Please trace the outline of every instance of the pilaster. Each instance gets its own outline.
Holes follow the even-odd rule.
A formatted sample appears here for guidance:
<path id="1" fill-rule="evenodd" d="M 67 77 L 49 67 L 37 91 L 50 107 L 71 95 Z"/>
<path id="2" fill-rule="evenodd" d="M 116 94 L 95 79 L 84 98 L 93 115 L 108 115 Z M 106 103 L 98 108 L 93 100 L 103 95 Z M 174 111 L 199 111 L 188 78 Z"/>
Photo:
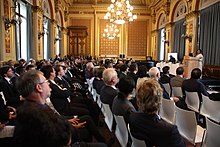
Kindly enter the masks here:
<path id="1" fill-rule="evenodd" d="M 50 46 L 51 44 L 50 49 L 50 57 L 53 58 L 55 57 L 56 53 L 56 48 L 54 47 L 56 47 L 54 43 L 55 38 L 57 21 L 55 19 L 51 19 L 50 24 Z"/>
<path id="2" fill-rule="evenodd" d="M 41 33 L 42 31 L 42 25 L 43 9 L 41 7 L 37 6 L 33 6 L 33 29 L 34 27 L 33 32 L 33 44 L 34 52 L 33 50 L 34 58 L 35 59 L 39 60 L 43 58 L 43 50 L 42 41 L 42 37 L 38 36 L 40 31 Z"/>
<path id="3" fill-rule="evenodd" d="M 188 55 L 190 53 L 191 53 L 195 52 L 197 48 L 197 44 L 198 40 L 197 41 L 198 34 L 197 36 L 198 32 L 198 17 L 199 13 L 195 11 L 191 12 L 186 15 L 186 36 L 189 36 L 186 39 L 186 50 L 185 54 Z"/>

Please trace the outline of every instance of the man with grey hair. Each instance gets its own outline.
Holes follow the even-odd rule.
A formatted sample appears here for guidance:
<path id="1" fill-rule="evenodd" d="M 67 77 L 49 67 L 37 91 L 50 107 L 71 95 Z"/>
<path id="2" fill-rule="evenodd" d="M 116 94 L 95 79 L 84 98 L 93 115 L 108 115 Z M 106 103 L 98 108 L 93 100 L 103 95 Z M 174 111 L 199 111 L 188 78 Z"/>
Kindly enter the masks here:
<path id="1" fill-rule="evenodd" d="M 171 97 L 171 98 L 170 97 L 168 93 L 165 89 L 163 85 L 159 80 L 160 76 L 160 72 L 158 68 L 157 67 L 153 67 L 149 70 L 149 74 L 150 78 L 155 80 L 158 81 L 158 82 L 163 90 L 163 98 L 167 99 L 171 99 L 175 100 L 173 101 L 175 102 L 179 101 L 179 98 L 175 97 Z"/>
<path id="2" fill-rule="evenodd" d="M 117 72 L 112 68 L 108 68 L 104 70 L 103 75 L 103 79 L 105 84 L 102 88 L 100 94 L 100 98 L 103 103 L 108 104 L 109 104 L 110 108 L 112 108 L 113 99 L 114 99 L 116 95 L 117 97 L 118 92 L 117 88 L 114 86 L 118 83 L 118 79 Z"/>

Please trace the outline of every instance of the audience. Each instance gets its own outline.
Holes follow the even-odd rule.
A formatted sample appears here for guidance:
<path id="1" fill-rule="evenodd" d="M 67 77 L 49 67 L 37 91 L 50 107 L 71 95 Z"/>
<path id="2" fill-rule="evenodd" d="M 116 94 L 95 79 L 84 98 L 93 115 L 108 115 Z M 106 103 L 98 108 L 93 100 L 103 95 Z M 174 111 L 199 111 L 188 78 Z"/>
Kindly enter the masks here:
<path id="1" fill-rule="evenodd" d="M 168 123 L 163 120 L 157 115 L 160 108 L 161 102 L 162 97 L 163 99 L 163 91 L 160 86 L 160 84 L 156 81 L 152 79 L 150 80 L 146 80 L 140 83 L 139 87 L 137 87 L 136 91 L 137 101 L 138 107 L 139 105 L 140 112 L 132 113 L 131 114 L 129 118 L 129 124 L 132 136 L 133 136 L 138 139 L 143 140 L 144 140 L 146 144 L 148 147 L 159 146 L 172 147 L 170 146 L 180 147 L 184 147 L 185 145 L 177 128 L 177 126 Z"/>
<path id="2" fill-rule="evenodd" d="M 45 103 L 47 98 L 50 97 L 50 92 L 51 90 L 49 86 L 49 82 L 45 78 L 41 72 L 36 70 L 32 70 L 25 73 L 19 77 L 19 80 L 17 84 L 18 89 L 21 94 L 25 99 L 24 104 L 19 107 L 17 111 L 17 115 L 14 135 L 15 141 L 17 146 L 36 146 L 61 147 L 68 146 L 72 144 L 79 145 L 80 137 L 79 139 L 77 131 L 74 124 L 74 120 L 72 125 L 65 119 L 58 115 L 49 107 Z M 80 146 L 90 146 L 90 144 L 80 142 Z M 105 144 L 97 144 L 93 146 L 105 146 Z"/>

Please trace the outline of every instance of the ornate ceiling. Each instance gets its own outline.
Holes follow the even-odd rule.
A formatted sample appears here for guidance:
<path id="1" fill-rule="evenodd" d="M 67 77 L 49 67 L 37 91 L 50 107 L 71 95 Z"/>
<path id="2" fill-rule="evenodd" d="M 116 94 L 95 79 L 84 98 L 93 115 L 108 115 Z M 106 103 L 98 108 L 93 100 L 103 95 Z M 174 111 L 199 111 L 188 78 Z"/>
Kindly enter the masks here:
<path id="1" fill-rule="evenodd" d="M 76 4 L 110 4 L 111 2 L 111 0 L 67 0 L 65 1 L 71 5 Z M 144 6 L 149 6 L 152 0 L 129 0 L 130 4 Z"/>

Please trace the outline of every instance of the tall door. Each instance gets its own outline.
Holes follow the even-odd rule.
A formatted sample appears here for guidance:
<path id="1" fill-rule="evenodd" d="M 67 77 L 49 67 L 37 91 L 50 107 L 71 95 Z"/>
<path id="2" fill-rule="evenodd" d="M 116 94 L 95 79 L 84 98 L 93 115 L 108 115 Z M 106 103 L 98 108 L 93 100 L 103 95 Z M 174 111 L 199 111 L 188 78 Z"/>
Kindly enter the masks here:
<path id="1" fill-rule="evenodd" d="M 88 54 L 87 51 L 87 46 L 88 48 L 87 42 L 87 38 L 88 34 L 87 31 L 87 27 L 83 26 L 71 26 L 73 27 L 68 27 L 69 43 L 69 54 L 76 56 L 86 56 Z"/>

